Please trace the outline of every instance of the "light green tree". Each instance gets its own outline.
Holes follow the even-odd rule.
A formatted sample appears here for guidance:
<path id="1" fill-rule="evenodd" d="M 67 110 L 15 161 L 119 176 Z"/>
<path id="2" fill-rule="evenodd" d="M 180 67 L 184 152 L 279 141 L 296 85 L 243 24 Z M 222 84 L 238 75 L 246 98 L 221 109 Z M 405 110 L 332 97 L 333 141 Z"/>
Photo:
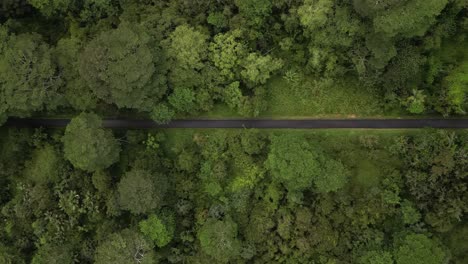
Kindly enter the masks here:
<path id="1" fill-rule="evenodd" d="M 359 264 L 393 264 L 394 262 L 392 256 L 392 254 L 386 251 L 380 251 L 372 250 L 374 251 L 369 251 L 359 258 L 357 262 Z"/>
<path id="2" fill-rule="evenodd" d="M 195 95 L 193 91 L 187 88 L 176 88 L 174 91 L 168 98 L 169 103 L 177 110 L 181 112 L 189 112 L 193 110 L 195 106 L 194 102 L 195 98 Z"/>
<path id="3" fill-rule="evenodd" d="M 468 59 L 461 64 L 461 65 L 457 67 L 453 70 L 445 77 L 444 82 L 448 89 L 448 93 L 447 100 L 450 104 L 452 109 L 459 114 L 465 114 L 467 105 L 468 98 L 467 93 L 468 95 Z"/>
<path id="4" fill-rule="evenodd" d="M 140 231 L 154 242 L 160 248 L 165 246 L 173 239 L 175 228 L 175 224 L 173 216 L 166 216 L 160 217 L 154 214 L 152 214 L 145 220 L 140 221 L 139 225 Z"/>
<path id="5" fill-rule="evenodd" d="M 151 113 L 151 119 L 157 123 L 160 124 L 166 124 L 170 122 L 174 117 L 176 113 L 166 104 L 163 103 L 156 105 L 153 109 Z"/>
<path id="6" fill-rule="evenodd" d="M 408 111 L 411 113 L 415 114 L 419 114 L 425 111 L 425 100 L 426 96 L 424 94 L 422 90 L 418 90 L 414 89 L 413 88 L 412 95 L 408 97 L 406 102 Z"/>
<path id="7" fill-rule="evenodd" d="M 254 85 L 265 84 L 268 79 L 270 78 L 271 74 L 280 69 L 283 65 L 282 59 L 275 59 L 269 55 L 263 56 L 256 53 L 250 53 L 245 59 L 242 64 L 244 69 L 241 71 L 241 75 L 249 84 Z"/>
<path id="8" fill-rule="evenodd" d="M 438 245 L 435 241 L 422 234 L 408 234 L 403 240 L 395 249 L 393 254 L 396 262 L 396 264 L 437 264 L 446 263 L 447 259 L 446 253 Z"/>
<path id="9" fill-rule="evenodd" d="M 235 77 L 238 76 L 240 69 L 240 65 L 247 54 L 247 47 L 241 42 L 240 38 L 242 34 L 240 30 L 235 30 L 225 33 L 221 33 L 215 36 L 213 42 L 209 45 L 210 56 L 211 60 L 214 64 L 219 70 L 221 75 L 227 80 L 234 80 Z"/>
<path id="10" fill-rule="evenodd" d="M 174 58 L 176 61 L 176 67 L 180 67 L 184 69 L 194 69 L 198 70 L 202 68 L 204 64 L 203 62 L 206 58 L 207 52 L 207 42 L 208 36 L 202 33 L 187 25 L 181 25 L 176 28 L 170 35 L 170 44 L 168 52 L 170 57 Z"/>

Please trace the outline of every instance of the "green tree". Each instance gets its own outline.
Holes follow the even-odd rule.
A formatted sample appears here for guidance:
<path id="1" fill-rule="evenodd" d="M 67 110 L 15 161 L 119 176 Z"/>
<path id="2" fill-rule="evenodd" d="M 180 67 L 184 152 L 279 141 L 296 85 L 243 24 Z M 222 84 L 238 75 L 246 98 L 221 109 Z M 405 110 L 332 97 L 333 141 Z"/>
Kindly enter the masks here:
<path id="1" fill-rule="evenodd" d="M 109 167 L 111 165 L 117 161 L 119 157 L 120 147 L 117 141 L 113 136 L 111 131 L 104 130 L 102 127 L 102 120 L 97 115 L 89 113 L 82 113 L 71 120 L 71 122 L 67 126 L 62 140 L 64 144 L 64 152 L 65 158 L 71 162 L 75 167 L 90 172 Z"/>
<path id="2" fill-rule="evenodd" d="M 446 76 L 444 80 L 446 87 L 447 85 L 448 93 L 447 100 L 450 104 L 451 108 L 453 109 L 455 113 L 461 114 L 465 114 L 466 112 L 468 93 L 468 61 L 464 61 L 461 65 L 457 67 Z"/>
<path id="3" fill-rule="evenodd" d="M 300 23 L 310 31 L 313 31 L 318 28 L 325 25 L 330 16 L 328 15 L 333 11 L 334 1 L 332 0 L 305 0 L 303 4 L 298 8 L 297 13 L 299 17 Z"/>
<path id="4" fill-rule="evenodd" d="M 264 19 L 270 15 L 272 11 L 272 0 L 234 0 L 235 3 L 239 10 L 239 13 L 246 18 L 246 22 L 251 25 L 255 26 L 259 26 L 263 23 Z"/>
<path id="5" fill-rule="evenodd" d="M 79 0 L 81 1 L 73 0 L 28 0 L 30 4 L 36 8 L 44 15 L 51 18 L 59 16 L 64 16 L 67 14 L 77 15 L 75 16 L 80 19 L 84 22 L 91 22 L 103 17 L 112 15 L 116 13 L 118 9 L 118 6 L 115 1 L 109 0 Z"/>
<path id="6" fill-rule="evenodd" d="M 103 32 L 90 42 L 87 45 L 79 58 L 79 71 L 81 76 L 87 83 L 97 97 L 102 100 L 108 103 L 113 103 L 120 107 L 136 108 L 142 110 L 150 110 L 157 101 L 165 92 L 166 87 L 156 78 L 160 78 L 156 72 L 159 58 L 158 52 L 152 49 L 150 37 L 141 27 L 123 22 L 118 28 Z"/>
<path id="7" fill-rule="evenodd" d="M 119 197 L 119 203 L 122 208 L 129 211 L 134 214 L 144 214 L 153 211 L 161 206 L 167 189 L 167 183 L 165 183 L 166 179 L 162 178 L 161 176 L 155 175 L 148 171 L 140 169 L 133 169 L 132 171 L 126 172 L 118 184 L 117 188 Z"/>
<path id="8" fill-rule="evenodd" d="M 37 149 L 33 152 L 32 159 L 26 163 L 25 173 L 27 177 L 31 179 L 36 183 L 44 183 L 53 182 L 57 180 L 59 175 L 59 171 L 60 159 L 58 155 L 53 146 L 47 144 L 41 148 Z"/>
<path id="9" fill-rule="evenodd" d="M 166 124 L 170 122 L 174 117 L 175 116 L 175 112 L 166 104 L 161 103 L 154 107 L 151 113 L 151 119 L 157 123 L 160 124 Z"/>
<path id="10" fill-rule="evenodd" d="M 252 85 L 265 84 L 268 79 L 270 78 L 271 74 L 278 70 L 282 68 L 283 64 L 282 59 L 276 59 L 270 56 L 271 55 L 262 56 L 256 53 L 250 53 L 245 59 L 242 64 L 244 68 L 241 72 L 241 76 L 246 80 L 246 82 Z"/>
<path id="11" fill-rule="evenodd" d="M 241 244 L 237 237 L 238 228 L 236 223 L 230 219 L 226 219 L 222 221 L 210 218 L 203 225 L 198 232 L 198 237 L 200 241 L 202 250 L 208 255 L 221 262 L 221 263 L 225 263 L 240 255 Z"/>
<path id="12" fill-rule="evenodd" d="M 401 209 L 402 213 L 403 223 L 408 224 L 414 224 L 418 222 L 421 219 L 421 215 L 411 202 L 407 200 L 405 200 L 401 205 Z"/>
<path id="13" fill-rule="evenodd" d="M 185 69 L 193 69 L 200 70 L 204 65 L 204 60 L 206 59 L 207 51 L 207 43 L 206 43 L 208 36 L 207 36 L 200 32 L 187 25 L 181 25 L 176 28 L 170 35 L 170 44 L 168 52 L 170 57 L 174 58 L 176 61 L 176 66 Z"/>
<path id="14" fill-rule="evenodd" d="M 391 253 L 384 251 L 368 251 L 362 256 L 358 259 L 357 263 L 360 264 L 393 264 L 394 262 Z"/>
<path id="15" fill-rule="evenodd" d="M 396 264 L 437 264 L 446 263 L 447 259 L 447 255 L 439 246 L 435 241 L 422 234 L 408 234 L 403 240 L 399 246 L 395 248 L 394 253 Z"/>
<path id="16" fill-rule="evenodd" d="M 64 96 L 68 103 L 74 108 L 82 111 L 92 109 L 96 106 L 98 100 L 90 88 L 81 77 L 78 70 L 79 67 L 78 60 L 81 49 L 81 42 L 76 38 L 61 38 L 59 41 L 54 52 L 54 58 L 58 66 L 60 75 L 61 75 L 64 81 Z"/>
<path id="17" fill-rule="evenodd" d="M 119 232 L 111 234 L 102 242 L 101 242 L 96 249 L 95 258 L 95 264 L 127 264 L 131 263 L 152 264 L 156 261 L 153 249 L 152 243 L 148 241 L 138 232 L 130 229 L 125 229 Z"/>
<path id="18" fill-rule="evenodd" d="M 426 96 L 424 95 L 422 90 L 418 90 L 414 89 L 411 96 L 407 98 L 407 108 L 410 113 L 417 114 L 424 112 L 425 108 L 425 100 Z"/>
<path id="19" fill-rule="evenodd" d="M 392 38 L 397 35 L 401 35 L 405 37 L 422 36 L 426 33 L 430 26 L 434 24 L 437 16 L 438 16 L 448 3 L 448 0 L 413 0 L 411 1 L 406 1 L 403 3 L 392 8 L 383 10 L 377 14 L 373 21 L 374 28 L 376 32 L 381 32 Z"/>
<path id="20" fill-rule="evenodd" d="M 240 39 L 242 34 L 240 30 L 234 30 L 223 34 L 219 34 L 214 37 L 214 41 L 209 45 L 210 56 L 211 60 L 214 64 L 219 70 L 222 77 L 229 81 L 229 80 L 233 81 L 235 77 L 239 75 L 240 65 L 247 54 L 247 47 L 242 43 Z"/>
<path id="21" fill-rule="evenodd" d="M 34 264 L 71 264 L 75 263 L 74 258 L 74 253 L 69 246 L 65 245 L 58 245 L 44 244 L 46 245 L 41 245 L 32 259 L 31 263 Z"/>
<path id="22" fill-rule="evenodd" d="M 142 220 L 139 224 L 140 231 L 154 242 L 159 248 L 166 246 L 173 239 L 175 228 L 174 218 L 171 216 L 166 216 L 160 217 L 152 213 L 146 220 Z"/>
<path id="23" fill-rule="evenodd" d="M 47 105 L 47 108 L 52 109 L 57 105 L 56 97 L 58 88 L 61 82 L 51 58 L 51 51 L 49 47 L 38 34 L 33 34 L 7 35 L 5 29 L 0 27 L 0 36 L 7 38 L 0 46 L 0 87 L 0 111 L 22 116 L 29 114 L 33 111 L 43 110 Z"/>
<path id="24" fill-rule="evenodd" d="M 343 164 L 339 161 L 334 160 L 327 157 L 324 157 L 321 162 L 321 172 L 316 178 L 314 182 L 316 187 L 318 191 L 323 193 L 336 191 L 342 188 L 346 184 L 348 180 L 348 176 L 349 172 L 348 171 Z"/>
<path id="25" fill-rule="evenodd" d="M 169 103 L 178 111 L 188 113 L 194 110 L 195 104 L 194 105 L 195 96 L 194 92 L 191 90 L 187 88 L 178 88 L 174 90 L 174 91 L 168 98 Z"/>
<path id="26" fill-rule="evenodd" d="M 102 170 L 98 170 L 94 172 L 92 176 L 92 183 L 95 188 L 101 193 L 103 194 L 108 192 L 109 190 L 110 192 L 111 184 L 111 180 L 112 180 L 110 176 L 106 171 Z"/>
<path id="27" fill-rule="evenodd" d="M 301 136 L 289 134 L 278 136 L 272 136 L 271 141 L 270 149 L 265 165 L 271 172 L 274 179 L 282 183 L 291 191 L 300 191 L 311 187 L 315 178 L 320 172 L 320 165 L 318 161 L 318 154 L 314 151 L 312 146 L 308 143 L 306 139 Z"/>
<path id="28" fill-rule="evenodd" d="M 71 10 L 74 5 L 75 0 L 28 0 L 30 4 L 39 10 L 46 16 L 50 17 L 56 14 L 60 13 L 64 13 Z"/>

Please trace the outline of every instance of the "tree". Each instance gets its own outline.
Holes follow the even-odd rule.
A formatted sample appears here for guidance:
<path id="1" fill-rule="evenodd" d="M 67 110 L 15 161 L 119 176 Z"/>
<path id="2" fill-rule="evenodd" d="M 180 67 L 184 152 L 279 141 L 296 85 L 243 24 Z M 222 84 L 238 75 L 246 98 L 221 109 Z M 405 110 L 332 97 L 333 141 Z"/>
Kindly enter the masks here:
<path id="1" fill-rule="evenodd" d="M 64 13 L 70 10 L 73 6 L 75 1 L 73 0 L 28 0 L 31 5 L 38 9 L 46 16 L 51 17 L 56 14 L 60 13 Z"/>
<path id="2" fill-rule="evenodd" d="M 313 149 L 306 139 L 301 136 L 290 134 L 278 136 L 272 136 L 271 141 L 270 149 L 265 165 L 271 172 L 274 179 L 284 184 L 289 191 L 301 191 L 312 186 L 314 178 L 320 173 L 320 165 L 318 161 L 318 154 Z"/>
<path id="3" fill-rule="evenodd" d="M 317 177 L 314 182 L 316 187 L 318 191 L 323 193 L 336 191 L 341 188 L 347 183 L 348 179 L 348 175 L 349 173 L 343 164 L 339 161 L 333 160 L 328 157 L 324 157 L 321 162 L 321 173 Z"/>
<path id="4" fill-rule="evenodd" d="M 91 22 L 105 16 L 109 16 L 115 14 L 118 9 L 118 7 L 114 1 L 110 0 L 82 0 L 78 1 L 74 0 L 28 0 L 31 5 L 38 9 L 41 13 L 47 17 L 53 17 L 62 16 L 68 14 L 76 15 L 78 19 L 79 18 L 84 22 Z"/>
<path id="5" fill-rule="evenodd" d="M 118 160 L 119 157 L 120 147 L 117 141 L 113 136 L 111 131 L 104 130 L 102 127 L 102 121 L 97 115 L 89 113 L 82 113 L 71 120 L 71 122 L 67 126 L 62 140 L 64 144 L 64 152 L 65 158 L 71 162 L 75 167 L 90 172 L 109 167 L 111 165 Z"/>
<path id="6" fill-rule="evenodd" d="M 75 263 L 74 258 L 73 252 L 70 246 L 66 245 L 44 244 L 46 245 L 41 245 L 32 259 L 31 264 L 44 264 L 48 263 L 53 264 L 71 264 Z"/>
<path id="7" fill-rule="evenodd" d="M 92 181 L 93 185 L 100 193 L 104 194 L 110 191 L 111 185 L 111 179 L 110 175 L 103 170 L 98 170 L 94 172 L 92 176 Z"/>
<path id="8" fill-rule="evenodd" d="M 96 249 L 95 258 L 95 263 L 100 264 L 127 264 L 131 263 L 148 264 L 155 263 L 155 256 L 152 249 L 153 249 L 152 243 L 148 241 L 140 234 L 136 231 L 129 229 L 125 229 L 119 232 L 111 234 L 104 241 L 100 243 Z"/>
<path id="9" fill-rule="evenodd" d="M 239 13 L 245 17 L 248 24 L 255 26 L 259 26 L 263 24 L 264 19 L 270 15 L 272 10 L 272 4 L 270 0 L 235 0 L 235 3 L 239 10 Z"/>
<path id="10" fill-rule="evenodd" d="M 109 31 L 103 32 L 94 39 L 88 43 L 80 57 L 79 62 L 79 71 L 81 76 L 87 83 L 97 97 L 102 100 L 108 103 L 113 103 L 120 107 L 136 108 L 142 110 L 150 110 L 157 101 L 165 92 L 166 87 L 160 81 L 155 79 L 160 77 L 157 72 L 157 67 L 159 58 L 158 52 L 151 49 L 151 40 L 144 30 L 138 26 L 123 22 L 118 28 Z"/>
<path id="11" fill-rule="evenodd" d="M 297 11 L 301 24 L 311 32 L 320 27 L 325 25 L 329 19 L 329 15 L 333 10 L 334 0 L 305 0 L 303 4 L 299 7 Z"/>
<path id="12" fill-rule="evenodd" d="M 468 59 L 461 64 L 461 65 L 457 67 L 453 70 L 445 77 L 444 82 L 447 87 L 448 91 L 447 101 L 449 102 L 450 106 L 454 111 L 455 113 L 462 114 L 466 113 L 468 93 Z"/>
<path id="13" fill-rule="evenodd" d="M 369 251 L 359 258 L 357 263 L 360 264 L 393 264 L 394 262 L 391 253 L 384 251 Z"/>
<path id="14" fill-rule="evenodd" d="M 425 221 L 437 230 L 441 232 L 450 230 L 456 223 L 460 222 L 462 215 L 468 211 L 468 203 L 466 199 L 466 182 L 465 169 L 468 164 L 468 160 L 462 157 L 466 154 L 466 136 L 454 134 L 453 132 L 442 131 L 430 131 L 406 138 L 398 151 L 404 163 L 405 173 L 405 184 L 410 194 L 414 198 L 418 208 L 423 216 Z"/>
<path id="15" fill-rule="evenodd" d="M 401 207 L 403 223 L 408 224 L 414 224 L 418 222 L 420 220 L 421 216 L 419 212 L 418 211 L 410 201 L 406 200 L 402 203 Z"/>
<path id="16" fill-rule="evenodd" d="M 239 66 L 247 54 L 247 47 L 240 41 L 241 34 L 241 30 L 234 30 L 223 34 L 219 34 L 214 37 L 214 41 L 209 45 L 210 56 L 211 60 L 214 64 L 219 70 L 222 77 L 228 81 L 232 81 L 238 75 L 240 70 Z"/>
<path id="17" fill-rule="evenodd" d="M 276 59 L 270 56 L 271 55 L 262 56 L 256 53 L 250 53 L 243 62 L 243 67 L 245 68 L 241 71 L 241 75 L 246 81 L 252 85 L 265 84 L 270 77 L 272 73 L 280 69 L 283 65 L 282 59 Z"/>
<path id="18" fill-rule="evenodd" d="M 397 35 L 401 35 L 405 37 L 423 36 L 434 22 L 436 21 L 436 17 L 440 14 L 447 4 L 449 0 L 413 0 L 411 1 L 405 1 L 403 4 L 397 5 L 393 8 L 383 10 L 377 14 L 373 21 L 374 29 L 377 32 L 381 32 L 392 38 Z"/>
<path id="19" fill-rule="evenodd" d="M 226 263 L 236 257 L 240 255 L 241 244 L 237 237 L 237 224 L 230 219 L 226 219 L 222 221 L 210 218 L 203 225 L 198 232 L 198 237 L 200 241 L 202 250 L 208 255 L 214 258 L 222 263 Z"/>
<path id="20" fill-rule="evenodd" d="M 445 252 L 441 249 L 435 241 L 422 234 L 408 234 L 403 240 L 400 245 L 395 248 L 394 254 L 396 264 L 438 264 L 445 263 L 447 259 Z"/>
<path id="21" fill-rule="evenodd" d="M 78 68 L 79 68 L 78 60 L 82 46 L 81 42 L 76 38 L 69 38 L 65 39 L 61 38 L 58 42 L 54 52 L 54 57 L 58 66 L 60 74 L 64 81 L 64 95 L 67 102 L 75 109 L 83 111 L 93 109 L 96 105 L 98 100 L 90 88 L 86 83 L 84 79 L 80 76 Z"/>
<path id="22" fill-rule="evenodd" d="M 198 31 L 187 25 L 180 25 L 171 33 L 170 37 L 169 56 L 176 60 L 174 67 L 180 67 L 184 69 L 193 69 L 197 70 L 201 69 L 204 65 L 204 61 L 206 57 L 207 53 L 207 43 L 206 43 L 208 36 Z"/>
<path id="23" fill-rule="evenodd" d="M 153 211 L 161 206 L 167 189 L 167 183 L 165 183 L 166 179 L 161 176 L 152 174 L 148 171 L 140 169 L 134 169 L 124 174 L 117 187 L 119 198 L 119 203 L 122 208 L 129 211 L 134 214 L 144 214 Z"/>
<path id="24" fill-rule="evenodd" d="M 33 152 L 32 159 L 26 163 L 25 175 L 36 183 L 43 183 L 53 182 L 57 180 L 59 175 L 59 169 L 60 159 L 58 155 L 53 146 L 47 144 L 41 148 L 37 149 Z"/>
<path id="25" fill-rule="evenodd" d="M 195 104 L 194 105 L 195 96 L 193 91 L 187 88 L 176 88 L 174 91 L 168 98 L 169 103 L 178 111 L 188 113 L 194 110 Z"/>
<path id="26" fill-rule="evenodd" d="M 159 248 L 166 246 L 173 239 L 175 228 L 174 217 L 167 215 L 163 215 L 163 217 L 160 217 L 154 214 L 152 214 L 145 220 L 140 221 L 139 225 L 140 231 L 154 242 Z"/>
<path id="27" fill-rule="evenodd" d="M 175 112 L 166 104 L 158 104 L 158 105 L 154 107 L 151 113 L 151 119 L 157 123 L 160 124 L 166 124 L 170 122 L 174 117 L 175 116 Z"/>
<path id="28" fill-rule="evenodd" d="M 407 98 L 407 107 L 409 112 L 415 114 L 419 114 L 425 111 L 425 97 L 426 97 L 423 93 L 423 91 L 414 89 L 412 92 L 414 94 Z"/>
<path id="29" fill-rule="evenodd" d="M 3 27 L 0 27 L 0 36 L 7 38 L 4 43 L 0 44 L 0 51 L 2 55 L 0 59 L 0 104 L 1 102 L 0 113 L 4 112 L 22 116 L 27 115 L 34 111 L 42 110 L 46 107 L 52 110 L 56 105 L 56 94 L 60 83 L 60 79 L 57 74 L 56 68 L 51 59 L 51 51 L 49 47 L 38 34 L 32 34 L 8 35 Z"/>

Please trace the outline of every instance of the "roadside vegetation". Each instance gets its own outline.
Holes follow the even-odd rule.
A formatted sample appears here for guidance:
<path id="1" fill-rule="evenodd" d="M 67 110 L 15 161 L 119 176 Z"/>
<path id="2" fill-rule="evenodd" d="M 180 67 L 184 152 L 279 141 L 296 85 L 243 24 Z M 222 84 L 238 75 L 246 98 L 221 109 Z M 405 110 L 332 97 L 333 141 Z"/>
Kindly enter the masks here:
<path id="1" fill-rule="evenodd" d="M 0 178 L 1 182 L 0 263 L 347 263 L 373 264 L 377 263 L 420 264 L 465 263 L 468 250 L 466 214 L 468 210 L 467 169 L 467 150 L 468 135 L 466 131 L 432 130 L 322 130 L 313 132 L 304 130 L 193 129 L 108 131 L 96 126 L 96 117 L 89 114 L 75 118 L 66 130 L 37 130 L 1 129 Z M 79 141 L 82 147 L 75 146 Z"/>
<path id="2" fill-rule="evenodd" d="M 80 1 L 66 0 L 3 0 L 0 9 L 0 119 L 5 120 L 8 116 L 23 117 L 34 115 L 49 116 L 94 111 L 108 115 L 129 114 L 165 123 L 172 119 L 202 116 L 251 117 L 330 116 L 465 115 L 467 104 L 467 6 L 465 0 L 402 0 L 382 1 L 360 0 L 349 1 L 339 0 L 237 0 L 233 1 L 137 0 Z"/>

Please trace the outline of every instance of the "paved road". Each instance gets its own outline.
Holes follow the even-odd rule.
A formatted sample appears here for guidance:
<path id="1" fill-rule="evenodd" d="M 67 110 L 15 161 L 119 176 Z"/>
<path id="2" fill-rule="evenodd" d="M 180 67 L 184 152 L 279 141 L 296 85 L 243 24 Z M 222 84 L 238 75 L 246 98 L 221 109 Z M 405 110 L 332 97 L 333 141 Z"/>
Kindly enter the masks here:
<path id="1" fill-rule="evenodd" d="M 161 128 L 265 128 L 315 129 L 332 128 L 362 128 L 385 129 L 408 128 L 468 128 L 468 119 L 318 119 L 296 120 L 247 119 L 247 120 L 238 119 L 216 120 L 175 120 L 166 125 L 157 125 L 154 121 L 148 120 L 111 119 L 107 119 L 103 121 L 103 126 L 108 128 L 123 129 L 138 129 Z M 68 119 L 9 119 L 5 126 L 22 127 L 50 127 L 55 128 L 64 127 L 71 121 Z"/>

